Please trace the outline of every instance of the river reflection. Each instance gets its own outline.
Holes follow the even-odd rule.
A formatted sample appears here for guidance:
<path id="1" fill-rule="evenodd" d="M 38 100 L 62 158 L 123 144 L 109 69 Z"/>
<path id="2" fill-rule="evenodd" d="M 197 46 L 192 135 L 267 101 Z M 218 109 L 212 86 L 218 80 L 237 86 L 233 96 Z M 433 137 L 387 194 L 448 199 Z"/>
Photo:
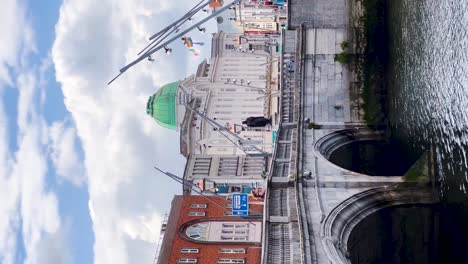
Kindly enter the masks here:
<path id="1" fill-rule="evenodd" d="M 441 207 L 440 232 L 442 251 L 441 255 L 442 263 L 468 263 L 468 258 L 465 253 L 468 242 L 468 77 L 468 0 L 393 0 L 388 2 L 388 18 L 390 34 L 390 61 L 388 70 L 389 84 L 389 117 L 393 137 L 406 147 L 409 152 L 416 156 L 421 154 L 431 146 L 435 146 L 437 172 L 440 185 Z"/>

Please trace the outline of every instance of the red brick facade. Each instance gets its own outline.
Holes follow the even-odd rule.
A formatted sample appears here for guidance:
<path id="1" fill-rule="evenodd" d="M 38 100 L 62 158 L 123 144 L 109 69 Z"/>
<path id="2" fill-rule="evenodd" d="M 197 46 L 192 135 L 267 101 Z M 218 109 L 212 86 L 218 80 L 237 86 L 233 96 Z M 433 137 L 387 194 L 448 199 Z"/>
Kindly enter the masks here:
<path id="1" fill-rule="evenodd" d="M 257 230 L 262 230 L 262 217 L 247 220 L 236 216 L 230 216 L 224 215 L 230 212 L 231 201 L 213 196 L 209 196 L 209 200 L 202 196 L 175 196 L 172 203 L 172 207 L 158 260 L 158 264 L 173 263 L 194 263 L 205 264 L 228 263 L 246 263 L 253 264 L 260 263 L 261 249 L 261 243 L 249 241 L 199 241 L 188 237 L 186 231 L 188 227 L 198 223 L 216 222 L 221 225 L 224 223 L 239 223 L 239 225 L 248 225 L 252 226 Z M 263 212 L 263 204 L 250 204 L 250 215 Z M 192 250 L 196 253 L 182 253 L 181 249 Z M 190 216 L 191 213 L 197 212 L 201 214 L 206 214 L 203 216 Z M 242 253 L 228 253 L 229 249 L 239 251 Z M 180 262 L 183 261 L 188 261 L 188 259 L 196 259 L 197 262 Z M 197 204 L 202 206 L 206 205 L 206 208 L 194 208 Z M 242 260 L 245 262 L 228 262 Z"/>

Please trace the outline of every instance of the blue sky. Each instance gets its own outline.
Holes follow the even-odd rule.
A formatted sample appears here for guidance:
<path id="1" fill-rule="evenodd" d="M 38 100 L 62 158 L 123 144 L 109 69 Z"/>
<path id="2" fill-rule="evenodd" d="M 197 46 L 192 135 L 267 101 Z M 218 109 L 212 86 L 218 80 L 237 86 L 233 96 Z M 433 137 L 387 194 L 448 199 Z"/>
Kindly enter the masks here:
<path id="1" fill-rule="evenodd" d="M 155 164 L 178 175 L 182 174 L 185 163 L 179 152 L 179 134 L 160 127 L 145 114 L 146 99 L 162 85 L 181 79 L 194 72 L 199 62 L 210 54 L 208 44 L 200 48 L 201 56 L 195 57 L 182 45 L 172 44 L 173 55 L 155 54 L 156 63 L 143 62 L 135 67 L 111 86 L 106 85 L 107 81 L 147 43 L 147 37 L 183 13 L 193 1 L 187 0 L 166 1 L 150 0 L 129 1 L 123 0 L 101 0 L 98 5 L 92 0 L 41 1 L 25 0 L 4 0 L 0 12 L 0 34 L 5 37 L 0 46 L 0 201 L 0 263 L 151 263 L 159 235 L 160 224 L 174 194 L 179 193 L 181 188 L 174 182 L 155 173 L 152 168 Z M 210 43 L 210 32 L 215 32 L 215 22 L 210 22 L 207 34 L 196 32 L 190 35 L 193 39 Z"/>
<path id="2" fill-rule="evenodd" d="M 88 210 L 88 193 L 85 185 L 78 186 L 62 179 L 57 174 L 51 157 L 45 154 L 48 169 L 45 176 L 44 189 L 49 190 L 56 195 L 58 202 L 58 210 L 61 220 L 66 226 L 67 243 L 71 249 L 72 263 L 93 263 L 93 245 L 94 239 L 91 221 Z M 25 15 L 34 31 L 36 51 L 26 56 L 28 68 L 38 72 L 41 65 L 49 57 L 54 40 L 55 33 L 54 29 L 58 19 L 61 1 L 28 1 L 23 4 Z M 55 81 L 55 72 L 53 66 L 48 66 L 43 75 L 44 97 L 44 101 L 41 107 L 40 96 L 34 98 L 31 104 L 44 119 L 45 126 L 50 127 L 56 122 L 63 123 L 65 127 L 74 127 L 73 121 L 69 113 L 65 108 L 63 95 L 60 88 L 60 84 Z M 8 144 L 10 153 L 18 152 L 18 138 L 14 136 L 18 134 L 19 129 L 17 124 L 19 91 L 16 85 L 4 85 L 2 98 L 6 115 L 8 116 L 8 132 L 10 136 Z M 16 231 L 17 242 L 15 263 L 24 263 L 27 255 L 24 243 L 23 228 L 21 220 Z M 15 67 L 8 67 L 13 79 L 18 79 Z M 79 141 L 75 140 L 77 154 L 83 160 L 83 153 L 79 148 Z M 48 146 L 44 145 L 40 148 L 44 153 L 49 151 Z"/>
<path id="3" fill-rule="evenodd" d="M 88 210 L 87 202 L 89 198 L 86 186 L 77 186 L 67 181 L 56 181 L 59 177 L 53 169 L 48 173 L 47 182 L 50 188 L 55 190 L 59 200 L 59 210 L 61 217 L 70 224 L 69 236 L 74 263 L 93 263 L 93 249 L 94 237 Z M 36 40 L 38 51 L 37 59 L 33 62 L 38 63 L 49 55 L 54 40 L 55 32 L 54 28 L 58 18 L 61 1 L 50 0 L 45 2 L 28 0 L 27 5 L 30 11 L 33 28 L 37 36 Z M 55 122 L 64 122 L 66 126 L 74 126 L 72 119 L 63 102 L 64 98 L 60 88 L 60 84 L 55 81 L 55 72 L 53 66 L 46 71 L 45 80 L 47 89 L 43 111 L 46 122 L 50 126 Z M 84 159 L 82 151 L 79 147 L 76 149 L 80 159 Z M 49 167 L 52 167 L 52 161 L 49 160 Z M 75 143 L 79 146 L 78 139 Z"/>

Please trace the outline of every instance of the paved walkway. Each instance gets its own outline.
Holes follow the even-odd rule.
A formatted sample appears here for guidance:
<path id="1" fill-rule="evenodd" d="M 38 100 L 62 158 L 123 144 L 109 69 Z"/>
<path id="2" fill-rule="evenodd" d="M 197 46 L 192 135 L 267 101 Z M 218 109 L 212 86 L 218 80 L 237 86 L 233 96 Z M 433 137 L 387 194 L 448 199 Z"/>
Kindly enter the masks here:
<path id="1" fill-rule="evenodd" d="M 291 2 L 291 24 L 296 27 L 302 24 L 305 32 L 303 55 L 304 59 L 303 66 L 304 73 L 303 86 L 304 100 L 303 111 L 304 119 L 308 119 L 321 129 L 303 129 L 302 144 L 303 153 L 302 160 L 302 172 L 310 172 L 310 177 L 299 179 L 302 192 L 300 196 L 303 204 L 304 237 L 309 239 L 304 239 L 305 263 L 332 263 L 324 245 L 326 242 L 321 233 L 323 221 L 335 207 L 345 200 L 357 194 L 375 187 L 401 182 L 401 177 L 372 177 L 342 169 L 325 159 L 316 148 L 316 144 L 319 139 L 336 131 L 351 128 L 358 128 L 364 125 L 357 117 L 357 112 L 350 98 L 350 88 L 353 81 L 353 76 L 348 66 L 335 61 L 335 55 L 342 52 L 342 42 L 348 42 L 349 0 L 317 0 L 311 1 L 302 0 Z"/>
<path id="2" fill-rule="evenodd" d="M 302 23 L 319 28 L 343 28 L 348 24 L 349 2 L 352 0 L 292 0 L 289 2 L 290 14 L 290 26 L 297 29 Z"/>
<path id="3" fill-rule="evenodd" d="M 350 103 L 349 92 L 350 73 L 347 67 L 340 63 L 334 60 L 336 54 L 342 52 L 341 45 L 346 39 L 346 29 L 307 29 L 306 33 L 305 66 L 305 78 L 304 83 L 305 103 L 304 116 L 310 118 L 316 124 L 344 124 L 351 121 Z"/>

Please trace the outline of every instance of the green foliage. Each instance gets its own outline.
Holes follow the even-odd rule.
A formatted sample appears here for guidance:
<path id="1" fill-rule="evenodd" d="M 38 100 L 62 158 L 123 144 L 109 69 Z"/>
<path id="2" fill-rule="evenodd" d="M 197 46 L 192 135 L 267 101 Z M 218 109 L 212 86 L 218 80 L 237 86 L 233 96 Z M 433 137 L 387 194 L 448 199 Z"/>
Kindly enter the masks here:
<path id="1" fill-rule="evenodd" d="M 309 122 L 307 128 L 310 129 L 320 129 L 322 126 L 313 122 L 310 123 Z"/>
<path id="2" fill-rule="evenodd" d="M 342 64 L 349 64 L 351 63 L 353 59 L 353 55 L 352 54 L 348 54 L 343 51 L 344 52 L 338 53 L 340 54 L 335 54 L 334 61 L 336 61 Z"/>
<path id="3" fill-rule="evenodd" d="M 402 178 L 407 182 L 421 182 L 428 181 L 429 179 L 429 156 L 428 151 L 421 156 L 405 174 Z"/>
<path id="4" fill-rule="evenodd" d="M 361 2 L 365 11 L 364 16 L 359 19 L 364 34 L 365 48 L 363 52 L 364 59 L 363 72 L 363 89 L 362 98 L 364 102 L 363 107 L 365 114 L 364 119 L 368 125 L 374 125 L 384 122 L 386 107 L 386 96 L 387 92 L 385 71 L 388 58 L 388 38 L 386 24 L 386 0 L 362 0 Z"/>
<path id="5" fill-rule="evenodd" d="M 340 45 L 340 46 L 343 51 L 347 49 L 349 47 L 349 43 L 347 41 L 343 41 Z"/>

